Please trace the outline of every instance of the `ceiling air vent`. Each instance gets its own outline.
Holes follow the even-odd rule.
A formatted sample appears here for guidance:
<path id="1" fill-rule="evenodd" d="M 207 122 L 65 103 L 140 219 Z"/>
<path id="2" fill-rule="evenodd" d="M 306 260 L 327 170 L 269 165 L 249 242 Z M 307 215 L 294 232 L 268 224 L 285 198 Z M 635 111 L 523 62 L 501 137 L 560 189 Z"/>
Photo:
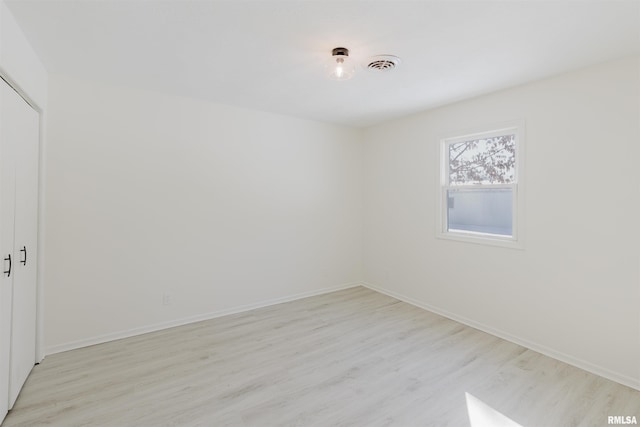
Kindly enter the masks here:
<path id="1" fill-rule="evenodd" d="M 398 57 L 390 55 L 379 55 L 369 58 L 365 63 L 365 67 L 371 71 L 380 72 L 387 72 L 392 70 L 398 66 L 401 60 Z"/>

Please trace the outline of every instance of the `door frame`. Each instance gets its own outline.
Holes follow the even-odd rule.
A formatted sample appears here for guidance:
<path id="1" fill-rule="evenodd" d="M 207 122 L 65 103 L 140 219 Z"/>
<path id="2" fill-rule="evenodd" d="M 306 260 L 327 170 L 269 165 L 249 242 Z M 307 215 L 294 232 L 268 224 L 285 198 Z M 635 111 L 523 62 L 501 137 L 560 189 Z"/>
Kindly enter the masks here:
<path id="1" fill-rule="evenodd" d="M 38 172 L 38 211 L 37 215 L 38 219 L 37 242 L 38 247 L 37 251 L 36 280 L 36 293 L 37 297 L 36 306 L 36 350 L 35 359 L 36 363 L 40 363 L 45 357 L 44 336 L 44 250 L 45 233 L 44 220 L 45 170 L 45 139 L 46 130 L 44 125 L 46 122 L 46 114 L 44 108 L 34 101 L 22 87 L 6 73 L 4 69 L 0 66 L 0 78 L 7 84 L 35 110 L 39 117 Z"/>

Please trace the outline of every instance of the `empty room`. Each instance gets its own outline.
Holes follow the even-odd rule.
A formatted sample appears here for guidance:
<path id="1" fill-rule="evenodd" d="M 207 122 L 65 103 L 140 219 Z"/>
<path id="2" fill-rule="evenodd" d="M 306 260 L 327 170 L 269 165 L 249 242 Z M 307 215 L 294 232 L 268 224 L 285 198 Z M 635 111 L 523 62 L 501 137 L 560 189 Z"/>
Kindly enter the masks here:
<path id="1" fill-rule="evenodd" d="M 174 426 L 373 426 L 530 427 L 638 425 L 640 418 L 640 3 L 635 0 L 467 1 L 175 0 L 0 0 L 0 243 L 4 269 L 0 285 L 0 423 L 2 427 L 67 426 L 153 427 Z"/>

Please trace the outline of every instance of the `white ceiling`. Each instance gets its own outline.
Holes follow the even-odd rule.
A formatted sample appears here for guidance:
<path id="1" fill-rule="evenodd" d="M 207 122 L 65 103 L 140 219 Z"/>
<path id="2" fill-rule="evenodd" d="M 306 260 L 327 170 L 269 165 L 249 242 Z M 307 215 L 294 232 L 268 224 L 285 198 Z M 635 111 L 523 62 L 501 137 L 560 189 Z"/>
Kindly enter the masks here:
<path id="1" fill-rule="evenodd" d="M 391 1 L 266 0 L 254 1 L 173 1 L 7 0 L 8 5 L 48 71 L 211 100 L 215 102 L 359 127 L 604 61 L 640 53 L 640 0 L 566 1 Z M 393 72 L 376 74 L 360 68 L 352 80 L 337 82 L 326 79 L 324 65 L 333 47 L 346 46 L 358 62 L 376 54 L 392 54 L 401 57 L 402 65 Z"/>

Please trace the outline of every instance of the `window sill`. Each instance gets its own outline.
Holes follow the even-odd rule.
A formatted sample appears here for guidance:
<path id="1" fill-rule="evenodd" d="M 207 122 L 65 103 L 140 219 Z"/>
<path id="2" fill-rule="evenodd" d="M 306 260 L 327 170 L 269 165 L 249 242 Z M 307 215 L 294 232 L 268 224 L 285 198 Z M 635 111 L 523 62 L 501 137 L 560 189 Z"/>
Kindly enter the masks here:
<path id="1" fill-rule="evenodd" d="M 501 247 L 513 249 L 523 250 L 524 248 L 521 240 L 508 237 L 502 237 L 495 235 L 491 235 L 479 233 L 467 232 L 441 232 L 436 235 L 437 238 L 445 240 L 450 240 L 468 243 L 491 246 Z"/>

